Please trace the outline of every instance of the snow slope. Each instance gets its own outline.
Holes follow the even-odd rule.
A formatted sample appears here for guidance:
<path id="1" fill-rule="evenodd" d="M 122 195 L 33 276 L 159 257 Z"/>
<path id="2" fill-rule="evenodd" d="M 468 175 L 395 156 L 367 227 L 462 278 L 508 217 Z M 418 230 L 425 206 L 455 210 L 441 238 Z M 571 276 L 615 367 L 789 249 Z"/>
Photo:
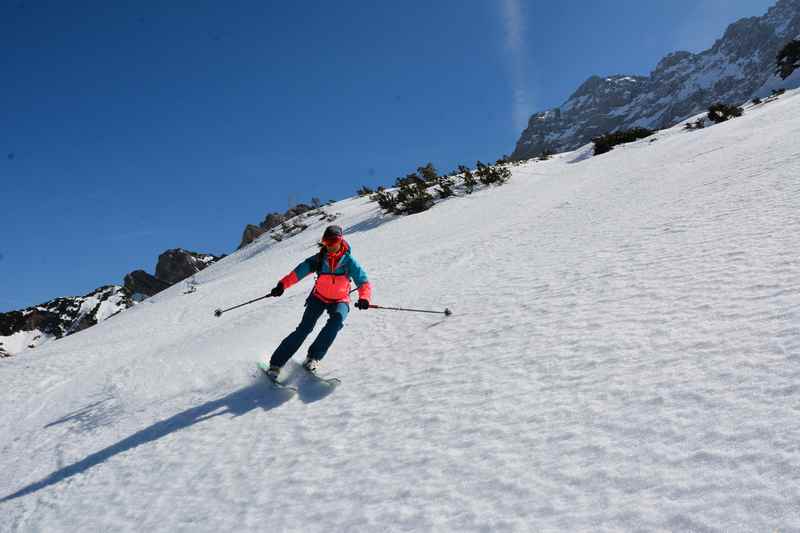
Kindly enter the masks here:
<path id="1" fill-rule="evenodd" d="M 662 530 L 685 531 L 800 531 L 800 274 L 800 94 L 793 92 L 720 125 L 689 133 L 678 127 L 587 160 L 582 150 L 516 168 L 510 184 L 446 201 L 426 213 L 402 218 L 383 217 L 367 199 L 350 199 L 334 205 L 356 255 L 372 277 L 375 304 L 454 310 L 452 317 L 354 309 L 323 367 L 344 382 L 329 396 L 300 381 L 300 395 L 287 401 L 253 376 L 254 366 L 298 323 L 310 279 L 283 295 L 214 318 L 211 311 L 259 296 L 308 254 L 326 222 L 282 243 L 258 241 L 197 274 L 198 291 L 184 296 L 177 285 L 103 324 L 0 364 L 0 531 L 399 531 Z M 288 379 L 298 381 L 295 362 Z"/>

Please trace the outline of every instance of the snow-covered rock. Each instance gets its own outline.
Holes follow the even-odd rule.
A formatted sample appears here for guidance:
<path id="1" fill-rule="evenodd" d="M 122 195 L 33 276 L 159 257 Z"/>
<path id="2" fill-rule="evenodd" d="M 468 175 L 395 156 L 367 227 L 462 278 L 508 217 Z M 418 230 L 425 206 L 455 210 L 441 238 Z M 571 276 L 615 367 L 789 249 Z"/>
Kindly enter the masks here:
<path id="1" fill-rule="evenodd" d="M 113 285 L 101 287 L 82 297 L 61 297 L 39 305 L 18 311 L 14 311 L 0 314 L 0 357 L 7 357 L 41 345 L 49 341 L 67 336 L 95 325 L 134 305 L 130 293 L 122 287 Z"/>
<path id="2" fill-rule="evenodd" d="M 0 314 L 0 357 L 8 357 L 36 347 L 46 342 L 64 337 L 95 325 L 145 299 L 154 295 L 179 282 L 189 278 L 224 257 L 192 252 L 178 248 L 166 251 L 159 256 L 155 277 L 141 270 L 133 271 L 125 276 L 123 286 L 114 285 L 101 287 L 83 297 L 61 297 L 27 309 Z"/>
<path id="3" fill-rule="evenodd" d="M 762 88 L 792 88 L 797 85 L 792 80 L 777 82 L 774 76 L 778 50 L 800 33 L 800 0 L 779 0 L 764 16 L 741 19 L 729 26 L 723 36 L 710 49 L 698 54 L 682 51 L 667 55 L 647 77 L 624 75 L 589 78 L 561 107 L 534 114 L 521 136 L 511 157 L 518 160 L 537 156 L 546 150 L 561 151 L 574 149 L 590 141 L 593 137 L 619 129 L 638 127 L 657 129 L 667 127 L 706 109 L 715 102 L 739 105 L 756 95 L 765 96 Z"/>

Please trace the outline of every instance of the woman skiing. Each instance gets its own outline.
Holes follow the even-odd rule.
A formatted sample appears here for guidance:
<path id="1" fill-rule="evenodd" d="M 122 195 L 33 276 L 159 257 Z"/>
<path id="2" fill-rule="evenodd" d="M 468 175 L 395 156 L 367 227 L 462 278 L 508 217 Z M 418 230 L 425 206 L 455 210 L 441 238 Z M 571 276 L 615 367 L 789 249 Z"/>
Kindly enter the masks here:
<path id="1" fill-rule="evenodd" d="M 282 341 L 271 357 L 267 374 L 271 379 L 276 380 L 284 364 L 293 356 L 313 329 L 317 321 L 325 310 L 328 314 L 328 321 L 309 348 L 303 367 L 313 373 L 340 331 L 349 312 L 350 279 L 354 281 L 358 289 L 359 297 L 355 307 L 364 310 L 370 307 L 371 288 L 366 273 L 351 254 L 350 246 L 343 238 L 342 227 L 335 225 L 331 225 L 325 229 L 320 246 L 320 251 L 299 264 L 293 271 L 279 281 L 269 295 L 276 297 L 281 296 L 284 291 L 314 271 L 318 275 L 313 289 L 305 303 L 306 308 L 301 321 L 297 328 Z"/>

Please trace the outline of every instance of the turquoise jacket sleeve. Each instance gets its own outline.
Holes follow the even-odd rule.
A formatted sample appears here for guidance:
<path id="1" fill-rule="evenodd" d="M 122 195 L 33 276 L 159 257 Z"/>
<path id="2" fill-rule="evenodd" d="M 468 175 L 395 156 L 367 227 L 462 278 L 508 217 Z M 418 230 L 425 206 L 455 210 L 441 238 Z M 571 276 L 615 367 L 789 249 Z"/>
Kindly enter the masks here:
<path id="1" fill-rule="evenodd" d="M 362 266 L 358 262 L 353 256 L 349 256 L 350 263 L 350 267 L 349 272 L 351 279 L 353 280 L 357 287 L 359 287 L 368 282 L 368 278 L 366 273 Z"/>
<path id="2" fill-rule="evenodd" d="M 366 273 L 356 259 L 349 255 L 350 263 L 350 277 L 355 282 L 358 289 L 359 298 L 369 301 L 371 301 L 372 289 Z"/>
<path id="3" fill-rule="evenodd" d="M 318 255 L 315 254 L 302 262 L 291 272 L 280 280 L 285 290 L 286 289 L 293 285 L 314 271 Z"/>

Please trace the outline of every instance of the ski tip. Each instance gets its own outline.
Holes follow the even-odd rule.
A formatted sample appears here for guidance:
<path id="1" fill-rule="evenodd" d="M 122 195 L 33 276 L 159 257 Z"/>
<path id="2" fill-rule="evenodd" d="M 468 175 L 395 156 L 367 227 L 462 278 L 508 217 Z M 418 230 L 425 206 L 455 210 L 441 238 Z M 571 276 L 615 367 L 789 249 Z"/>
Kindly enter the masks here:
<path id="1" fill-rule="evenodd" d="M 320 384 L 331 388 L 335 388 L 341 384 L 341 380 L 338 378 L 332 377 L 334 378 L 326 378 L 315 376 L 316 382 Z"/>
<path id="2" fill-rule="evenodd" d="M 288 393 L 293 395 L 298 393 L 298 388 L 280 383 L 275 381 L 271 381 L 273 387 L 277 390 L 284 391 Z"/>

